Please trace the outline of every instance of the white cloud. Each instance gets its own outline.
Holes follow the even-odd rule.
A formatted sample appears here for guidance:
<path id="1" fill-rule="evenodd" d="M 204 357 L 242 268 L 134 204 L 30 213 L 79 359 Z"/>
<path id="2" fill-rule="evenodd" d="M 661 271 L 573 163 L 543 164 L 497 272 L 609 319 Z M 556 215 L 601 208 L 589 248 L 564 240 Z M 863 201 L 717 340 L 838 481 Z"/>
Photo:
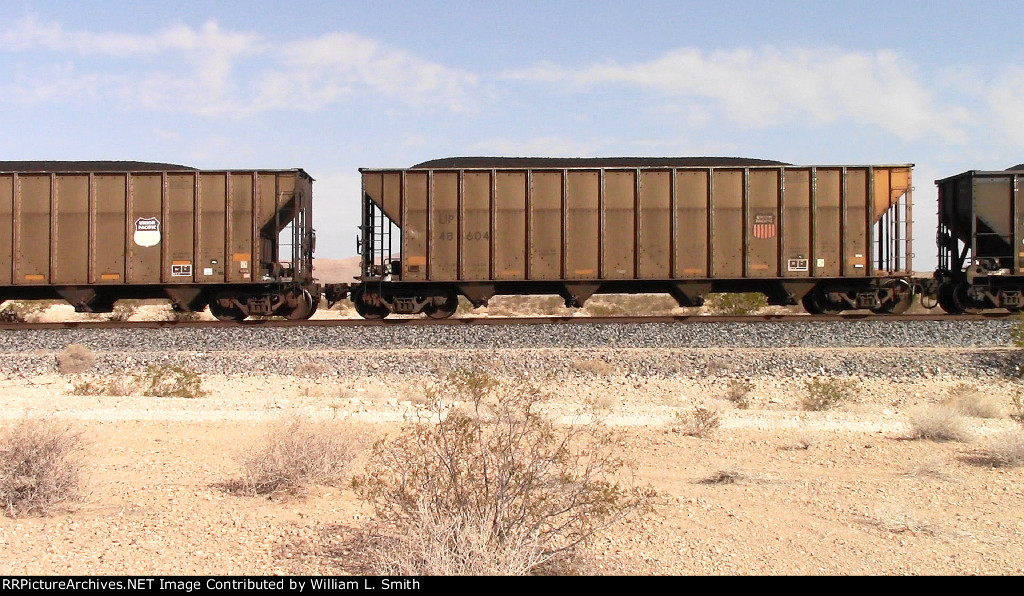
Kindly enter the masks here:
<path id="1" fill-rule="evenodd" d="M 860 53 L 804 49 L 782 50 L 767 46 L 758 50 L 742 49 L 710 52 L 689 48 L 672 51 L 652 61 L 622 65 L 611 62 L 569 71 L 546 62 L 530 69 L 504 73 L 504 79 L 563 85 L 571 92 L 585 91 L 599 85 L 616 84 L 637 87 L 672 101 L 691 102 L 699 99 L 723 117 L 749 127 L 766 127 L 808 119 L 817 124 L 832 123 L 846 119 L 877 126 L 904 139 L 912 139 L 928 134 L 937 134 L 949 140 L 960 140 L 964 134 L 961 127 L 968 119 L 967 110 L 939 105 L 926 83 L 916 78 L 912 68 L 897 53 L 886 51 Z"/>
<path id="2" fill-rule="evenodd" d="M 987 87 L 987 101 L 994 114 L 1000 133 L 1004 134 L 1017 147 L 1024 146 L 1024 69 L 1017 66 L 1008 70 Z"/>
<path id="3" fill-rule="evenodd" d="M 345 33 L 332 33 L 320 37 L 275 43 L 254 34 L 225 31 L 213 20 L 196 29 L 181 24 L 149 35 L 68 31 L 58 23 L 43 23 L 29 17 L 13 22 L 0 36 L 0 54 L 32 53 L 33 65 L 16 85 L 0 86 L 3 96 L 22 103 L 82 100 L 81 88 L 89 88 L 89 96 L 115 100 L 127 107 L 220 116 L 243 116 L 274 109 L 318 109 L 356 95 L 382 97 L 417 106 L 435 105 L 457 111 L 468 108 L 467 91 L 478 83 L 473 75 L 437 64 L 367 38 Z M 34 76 L 40 51 L 55 53 L 63 68 L 47 77 Z M 137 75 L 123 73 L 134 65 Z"/>

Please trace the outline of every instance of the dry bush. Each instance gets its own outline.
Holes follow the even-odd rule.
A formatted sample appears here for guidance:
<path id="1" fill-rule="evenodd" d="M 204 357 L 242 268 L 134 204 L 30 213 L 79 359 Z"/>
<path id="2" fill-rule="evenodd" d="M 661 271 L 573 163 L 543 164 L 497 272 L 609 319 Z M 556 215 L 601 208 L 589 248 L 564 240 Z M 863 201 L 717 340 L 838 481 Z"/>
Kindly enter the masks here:
<path id="1" fill-rule="evenodd" d="M 998 467 L 1016 467 L 1024 465 L 1024 429 L 1018 428 L 1012 428 L 995 435 L 989 442 L 982 459 L 991 465 Z"/>
<path id="2" fill-rule="evenodd" d="M 84 372 L 94 366 L 96 362 L 95 354 L 87 347 L 81 344 L 70 344 L 56 356 L 58 370 L 63 374 L 76 374 Z"/>
<path id="3" fill-rule="evenodd" d="M 750 393 L 753 389 L 753 384 L 745 381 L 734 380 L 730 382 L 726 395 L 726 399 L 731 402 L 739 409 L 748 409 L 751 404 Z"/>
<path id="4" fill-rule="evenodd" d="M 22 302 L 20 301 L 11 301 L 5 302 L 0 310 L 0 322 L 13 323 L 38 322 L 44 312 L 54 305 L 62 301 L 39 300 Z"/>
<path id="5" fill-rule="evenodd" d="M 965 442 L 969 440 L 970 436 L 964 417 L 957 411 L 945 405 L 934 405 L 916 409 L 910 413 L 911 439 L 925 439 L 937 441 L 952 441 Z"/>
<path id="6" fill-rule="evenodd" d="M 108 315 L 109 320 L 122 322 L 127 321 L 135 314 L 139 307 L 141 301 L 132 299 L 125 299 L 117 301 L 113 308 L 112 312 Z"/>
<path id="7" fill-rule="evenodd" d="M 700 484 L 720 485 L 723 484 L 734 484 L 748 479 L 747 478 L 746 474 L 738 470 L 732 469 L 723 469 L 710 476 L 699 481 Z"/>
<path id="8" fill-rule="evenodd" d="M 960 396 L 951 401 L 951 406 L 958 411 L 965 415 L 978 418 L 993 419 L 1004 418 L 1003 408 L 996 397 L 977 394 Z"/>
<path id="9" fill-rule="evenodd" d="M 295 494 L 311 484 L 334 485 L 342 479 L 356 452 L 358 440 L 336 423 L 322 422 L 312 422 L 297 415 L 274 422 L 266 432 L 258 445 L 239 459 L 242 469 L 242 479 L 230 487 L 241 493 L 251 495 Z"/>
<path id="10" fill-rule="evenodd" d="M 67 424 L 48 419 L 24 419 L 4 431 L 0 440 L 0 505 L 8 516 L 14 517 L 27 514 L 47 515 L 56 504 L 77 500 L 80 496 L 82 463 L 79 456 L 83 445 L 82 434 Z"/>
<path id="11" fill-rule="evenodd" d="M 801 402 L 802 408 L 806 410 L 819 411 L 830 409 L 851 398 L 857 386 L 856 382 L 852 380 L 842 380 L 831 378 L 822 378 L 816 377 L 805 381 L 805 389 L 807 394 Z"/>
<path id="12" fill-rule="evenodd" d="M 796 449 L 806 450 L 821 442 L 822 436 L 820 432 L 814 429 L 802 428 L 796 434 L 794 445 Z"/>
<path id="13" fill-rule="evenodd" d="M 202 376 L 185 366 L 175 365 L 160 365 L 150 364 L 145 373 L 123 376 L 108 375 L 97 379 L 86 379 L 74 384 L 71 395 L 97 395 L 118 396 L 139 395 L 159 397 L 173 397 L 196 398 L 209 394 L 202 387 Z"/>
<path id="14" fill-rule="evenodd" d="M 720 426 L 721 422 L 718 412 L 710 409 L 698 406 L 691 412 L 676 412 L 675 416 L 676 420 L 677 426 L 673 427 L 674 431 L 690 436 L 702 438 L 707 438 Z"/>
<path id="15" fill-rule="evenodd" d="M 705 303 L 708 314 L 729 316 L 742 315 L 750 315 L 767 306 L 767 299 L 764 294 L 757 292 L 750 293 L 715 293 L 709 294 Z"/>
<path id="16" fill-rule="evenodd" d="M 622 294 L 620 295 L 610 295 L 596 296 L 588 300 L 583 311 L 590 316 L 664 316 L 672 315 L 679 304 L 669 295 L 651 294 Z"/>
<path id="17" fill-rule="evenodd" d="M 618 371 L 617 367 L 600 359 L 587 359 L 583 360 L 574 360 L 571 364 L 574 369 L 578 371 L 591 374 L 597 376 L 610 376 L 615 375 Z"/>
<path id="18" fill-rule="evenodd" d="M 431 420 L 421 419 L 408 423 L 397 437 L 375 444 L 364 475 L 354 482 L 361 497 L 373 504 L 381 523 L 373 554 L 376 574 L 529 574 L 566 560 L 596 534 L 631 513 L 643 511 L 651 504 L 651 492 L 627 487 L 628 462 L 618 454 L 623 449 L 617 439 L 599 423 L 561 426 L 550 421 L 540 411 L 546 398 L 539 388 L 523 382 L 499 383 L 480 372 L 447 378 L 428 390 L 434 405 Z M 439 405 L 461 399 L 470 399 L 472 410 L 442 410 Z"/>

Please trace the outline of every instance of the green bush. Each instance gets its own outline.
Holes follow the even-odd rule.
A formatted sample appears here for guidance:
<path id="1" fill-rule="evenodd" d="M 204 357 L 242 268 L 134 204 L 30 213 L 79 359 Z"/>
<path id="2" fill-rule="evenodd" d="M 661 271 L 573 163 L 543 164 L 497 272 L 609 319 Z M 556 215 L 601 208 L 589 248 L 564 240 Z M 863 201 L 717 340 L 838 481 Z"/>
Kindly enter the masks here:
<path id="1" fill-rule="evenodd" d="M 857 386 L 856 382 L 852 380 L 842 380 L 830 378 L 815 377 L 805 382 L 806 395 L 801 403 L 804 410 L 819 411 L 830 409 L 851 398 Z"/>
<path id="2" fill-rule="evenodd" d="M 715 293 L 709 294 L 705 303 L 708 314 L 729 316 L 750 315 L 767 306 L 767 299 L 764 294 L 757 292 L 751 293 Z"/>

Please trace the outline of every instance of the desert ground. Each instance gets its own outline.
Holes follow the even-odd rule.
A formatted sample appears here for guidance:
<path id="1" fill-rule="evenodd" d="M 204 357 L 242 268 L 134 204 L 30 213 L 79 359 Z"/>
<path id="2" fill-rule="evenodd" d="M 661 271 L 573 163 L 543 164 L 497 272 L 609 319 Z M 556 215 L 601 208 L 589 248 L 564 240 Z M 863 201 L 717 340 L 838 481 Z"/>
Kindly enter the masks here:
<path id="1" fill-rule="evenodd" d="M 937 377 L 912 381 L 855 378 L 857 390 L 849 400 L 827 411 L 805 411 L 800 404 L 806 393 L 801 378 L 748 378 L 745 409 L 729 398 L 738 380 L 727 371 L 708 377 L 640 377 L 621 373 L 614 350 L 590 352 L 570 378 L 546 379 L 552 412 L 568 423 L 582 415 L 599 417 L 623 437 L 625 453 L 634 459 L 638 482 L 656 490 L 655 508 L 644 517 L 626 519 L 592 541 L 579 574 L 1018 574 L 1024 571 L 1024 467 L 993 466 L 988 454 L 992 441 L 1020 425 L 1006 416 L 1024 385 L 1014 379 Z M 375 515 L 347 484 L 308 487 L 301 495 L 284 497 L 241 496 L 224 488 L 240 476 L 240 456 L 257 447 L 266 428 L 291 415 L 344 422 L 364 455 L 373 439 L 398 431 L 403 421 L 423 406 L 422 386 L 437 379 L 388 373 L 358 377 L 332 375 L 326 370 L 297 372 L 295 376 L 205 375 L 201 383 L 207 394 L 196 398 L 71 394 L 79 375 L 6 373 L 0 380 L 0 421 L 7 426 L 29 415 L 67 420 L 84 433 L 84 499 L 57 507 L 49 516 L 0 517 L 0 538 L 5 574 L 365 574 L 365 559 L 351 540 Z M 911 411 L 967 393 L 996 406 L 990 418 L 964 416 L 968 436 L 962 442 L 914 439 Z M 687 435 L 680 415 L 699 405 L 719 412 L 721 425 L 703 437 Z M 359 456 L 350 473 L 360 473 Z"/>

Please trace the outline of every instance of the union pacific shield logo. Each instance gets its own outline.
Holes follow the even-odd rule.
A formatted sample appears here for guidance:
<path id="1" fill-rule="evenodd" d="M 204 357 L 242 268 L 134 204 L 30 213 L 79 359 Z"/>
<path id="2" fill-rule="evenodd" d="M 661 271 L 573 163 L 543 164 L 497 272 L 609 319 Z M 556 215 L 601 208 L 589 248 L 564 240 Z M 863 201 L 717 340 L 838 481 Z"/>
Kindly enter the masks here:
<path id="1" fill-rule="evenodd" d="M 777 229 L 774 214 L 758 214 L 754 216 L 754 220 L 752 233 L 755 238 L 764 239 L 774 238 L 777 233 Z"/>
<path id="2" fill-rule="evenodd" d="M 158 245 L 161 239 L 160 228 L 160 222 L 156 217 L 149 218 L 140 218 L 136 220 L 133 238 L 134 242 L 139 246 L 148 247 Z"/>

